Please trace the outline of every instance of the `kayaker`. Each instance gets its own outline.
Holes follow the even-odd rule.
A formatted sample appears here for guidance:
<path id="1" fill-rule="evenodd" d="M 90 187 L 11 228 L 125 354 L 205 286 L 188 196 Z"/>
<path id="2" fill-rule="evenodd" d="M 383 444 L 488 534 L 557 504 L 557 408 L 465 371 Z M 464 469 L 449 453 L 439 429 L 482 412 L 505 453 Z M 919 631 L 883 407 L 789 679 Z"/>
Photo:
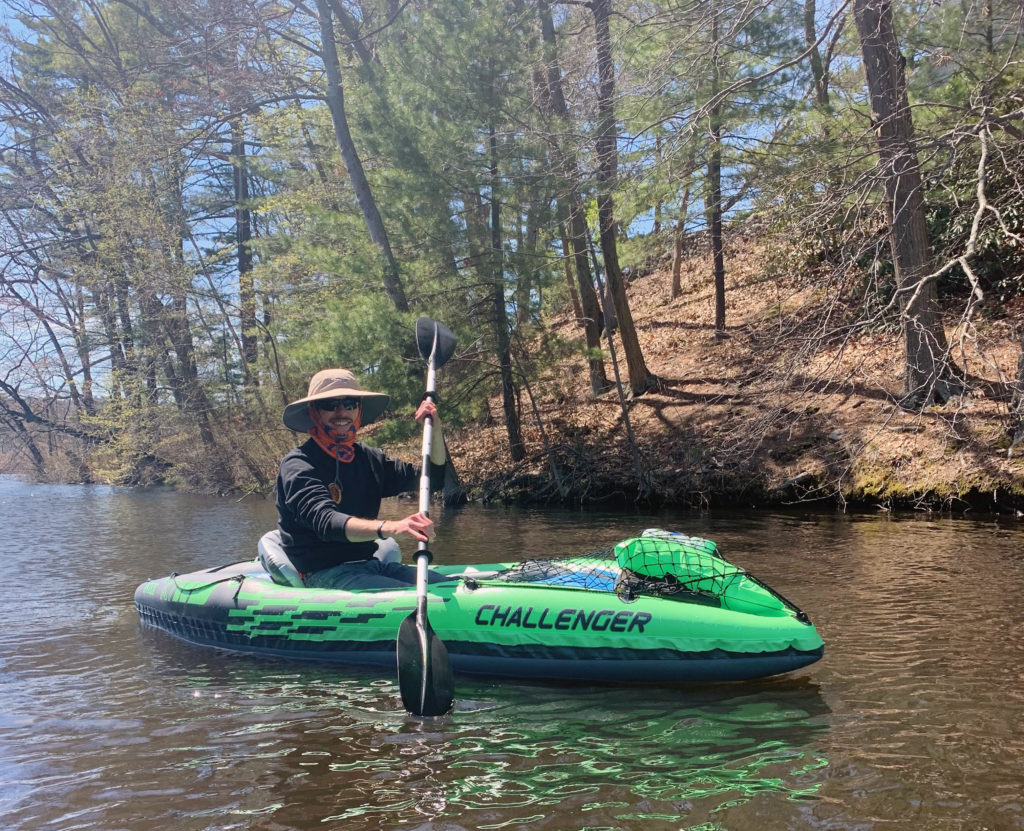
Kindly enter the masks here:
<path id="1" fill-rule="evenodd" d="M 296 432 L 308 433 L 310 438 L 283 458 L 277 479 L 276 500 L 281 545 L 307 587 L 344 589 L 389 588 L 416 584 L 416 568 L 375 556 L 379 542 L 400 536 L 427 542 L 434 536 L 433 521 L 420 511 L 396 520 L 379 520 L 381 499 L 419 489 L 420 467 L 391 458 L 381 450 L 356 441 L 359 429 L 377 419 L 389 405 L 388 395 L 363 389 L 351 371 L 341 368 L 320 370 L 310 381 L 307 396 L 287 405 L 283 415 L 284 424 Z M 429 475 L 432 492 L 442 485 L 446 458 L 442 427 L 435 403 L 426 398 L 413 416 L 419 422 L 429 415 L 433 425 Z M 430 571 L 429 582 L 438 582 L 446 578 Z"/>

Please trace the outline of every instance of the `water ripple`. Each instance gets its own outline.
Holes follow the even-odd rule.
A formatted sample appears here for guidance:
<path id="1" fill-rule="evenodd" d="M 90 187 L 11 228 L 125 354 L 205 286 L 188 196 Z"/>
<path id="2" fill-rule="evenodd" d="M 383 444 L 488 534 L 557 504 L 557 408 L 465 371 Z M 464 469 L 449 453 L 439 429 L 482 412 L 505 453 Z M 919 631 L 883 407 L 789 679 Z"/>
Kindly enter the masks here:
<path id="1" fill-rule="evenodd" d="M 459 679 L 456 711 L 446 718 L 418 722 L 402 713 L 395 679 L 366 671 L 256 661 L 193 647 L 139 628 L 130 596 L 144 578 L 250 556 L 251 541 L 273 521 L 273 506 L 112 489 L 21 487 L 0 478 L 5 537 L 43 590 L 10 580 L 0 584 L 0 823 L 11 831 L 173 828 L 177 831 L 361 829 L 673 829 L 969 831 L 1024 829 L 1020 784 L 1024 777 L 1024 638 L 1024 526 L 944 520 L 782 515 L 627 516 L 477 509 L 442 514 L 438 522 L 452 558 L 474 563 L 493 559 L 495 537 L 508 541 L 502 552 L 549 547 L 584 551 L 651 525 L 678 527 L 719 540 L 720 548 L 808 610 L 827 641 L 825 660 L 789 678 L 735 685 L 638 688 L 532 685 Z"/>

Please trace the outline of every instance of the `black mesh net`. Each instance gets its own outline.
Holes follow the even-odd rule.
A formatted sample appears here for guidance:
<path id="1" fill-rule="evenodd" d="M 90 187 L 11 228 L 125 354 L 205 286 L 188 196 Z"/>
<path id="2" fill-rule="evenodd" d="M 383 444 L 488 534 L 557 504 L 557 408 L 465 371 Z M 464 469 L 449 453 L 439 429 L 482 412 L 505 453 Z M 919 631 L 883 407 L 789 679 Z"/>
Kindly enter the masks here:
<path id="1" fill-rule="evenodd" d="M 613 591 L 620 572 L 616 559 L 614 547 L 610 546 L 576 557 L 539 558 L 522 561 L 501 575 L 501 579 L 508 582 L 527 582 L 554 586 L 585 589 L 593 591 Z"/>
<path id="2" fill-rule="evenodd" d="M 501 575 L 502 580 L 590 590 L 615 592 L 624 600 L 632 600 L 644 595 L 654 595 L 716 605 L 729 586 L 746 572 L 718 556 L 715 542 L 657 529 L 649 529 L 640 536 L 627 539 L 612 547 L 603 548 L 578 557 L 532 559 L 521 562 Z"/>

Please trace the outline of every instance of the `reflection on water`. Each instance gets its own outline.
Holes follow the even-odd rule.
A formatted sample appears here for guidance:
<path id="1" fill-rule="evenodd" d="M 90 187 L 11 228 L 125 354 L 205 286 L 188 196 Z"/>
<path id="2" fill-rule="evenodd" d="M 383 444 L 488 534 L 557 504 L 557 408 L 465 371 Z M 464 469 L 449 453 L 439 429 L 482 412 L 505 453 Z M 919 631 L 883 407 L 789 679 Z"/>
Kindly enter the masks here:
<path id="1" fill-rule="evenodd" d="M 460 774 L 451 799 L 462 808 L 488 812 L 498 806 L 524 812 L 522 818 L 558 812 L 577 816 L 595 812 L 629 825 L 655 820 L 674 821 L 680 818 L 713 817 L 729 806 L 737 806 L 766 791 L 791 800 L 814 796 L 821 783 L 815 772 L 828 763 L 813 747 L 814 736 L 825 728 L 825 707 L 813 686 L 787 690 L 780 686 L 772 700 L 756 695 L 726 695 L 713 701 L 698 695 L 649 695 L 637 704 L 630 696 L 599 690 L 548 700 L 544 706 L 530 705 L 531 720 L 524 724 L 515 704 L 504 717 L 475 730 L 470 723 L 449 744 L 443 760 Z"/>
<path id="2" fill-rule="evenodd" d="M 794 800 L 813 796 L 821 782 L 816 773 L 827 761 L 813 749 L 813 737 L 824 729 L 824 704 L 812 685 L 776 689 L 778 700 L 768 701 L 755 694 L 716 696 L 649 691 L 641 703 L 618 690 L 583 688 L 574 690 L 516 687 L 488 699 L 461 700 L 457 713 L 440 726 L 407 725 L 397 733 L 365 732 L 363 740 L 346 746 L 349 760 L 328 762 L 329 769 L 343 780 L 350 794 L 332 816 L 349 827 L 378 827 L 389 817 L 412 810 L 435 819 L 458 818 L 468 828 L 490 828 L 515 823 L 539 823 L 548 817 L 557 817 L 552 827 L 566 827 L 566 817 L 593 817 L 600 825 L 612 818 L 620 825 L 714 814 L 766 792 Z"/>
<path id="3" fill-rule="evenodd" d="M 162 782 L 252 779 L 251 786 L 217 802 L 220 809 L 236 817 L 270 816 L 287 828 L 320 828 L 325 821 L 346 829 L 373 829 L 431 820 L 449 828 L 537 827 L 542 828 L 631 827 L 700 816 L 708 820 L 759 798 L 778 815 L 777 800 L 795 804 L 816 797 L 827 761 L 816 741 L 827 728 L 828 709 L 816 683 L 807 679 L 774 679 L 750 684 L 684 688 L 535 685 L 460 680 L 456 713 L 443 719 L 421 722 L 402 714 L 396 684 L 364 670 L 294 668 L 232 656 L 210 661 L 207 650 L 177 643 L 158 632 L 143 632 L 169 699 L 156 703 L 183 710 L 176 721 L 149 733 L 149 742 L 173 741 L 159 752 Z M 196 811 L 174 809 L 167 816 L 189 827 L 208 827 L 207 805 Z M 191 737 L 193 744 L 176 748 L 175 742 Z"/>
<path id="4" fill-rule="evenodd" d="M 0 587 L 0 827 L 14 831 L 46 829 L 477 829 L 895 829 L 1024 829 L 1019 783 L 1024 779 L 1024 638 L 1024 526 L 1015 522 L 769 514 L 643 515 L 561 513 L 473 507 L 441 513 L 435 554 L 444 561 L 487 562 L 547 549 L 568 553 L 589 550 L 651 526 L 672 527 L 715 539 L 726 556 L 747 567 L 807 610 L 827 641 L 825 660 L 786 677 L 744 684 L 639 688 L 527 684 L 458 679 L 456 713 L 423 723 L 402 713 L 395 679 L 370 670 L 260 661 L 190 646 L 139 626 L 131 595 L 144 578 L 250 557 L 257 536 L 273 524 L 273 505 L 104 488 L 33 487 L 0 477 L 0 503 L 8 568 Z"/>

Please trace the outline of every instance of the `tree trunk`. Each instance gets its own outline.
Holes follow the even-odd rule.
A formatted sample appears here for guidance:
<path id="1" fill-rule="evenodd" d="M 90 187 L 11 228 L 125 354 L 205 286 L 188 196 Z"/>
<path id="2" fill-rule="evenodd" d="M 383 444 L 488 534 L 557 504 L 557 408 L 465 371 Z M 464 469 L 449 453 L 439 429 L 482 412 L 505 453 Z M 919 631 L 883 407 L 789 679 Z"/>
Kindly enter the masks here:
<path id="1" fill-rule="evenodd" d="M 336 139 L 371 240 L 375 244 L 382 259 L 383 272 L 382 277 L 385 291 L 396 309 L 401 312 L 410 311 L 400 276 L 398 265 L 391 249 L 389 239 L 356 149 L 348 126 L 331 10 L 326 0 L 317 0 L 324 61 L 327 78 L 327 101 L 331 115 Z"/>
<path id="2" fill-rule="evenodd" d="M 222 492 L 234 484 L 227 459 L 213 432 L 214 409 L 202 385 L 188 311 L 188 295 L 191 285 L 191 269 L 186 265 L 183 254 L 183 237 L 177 236 L 173 246 L 167 245 L 163 251 L 163 265 L 162 284 L 166 286 L 170 299 L 168 303 L 163 303 L 150 281 L 138 281 L 135 286 L 140 304 L 147 303 L 151 319 L 155 321 L 178 359 L 176 367 L 168 351 L 155 342 L 148 343 L 154 357 L 163 359 L 169 386 L 182 413 L 192 418 L 197 426 L 203 448 L 208 457 L 209 467 L 202 471 L 206 482 Z M 184 171 L 179 167 L 173 174 L 174 190 L 167 189 L 167 194 L 173 193 L 176 202 L 167 209 L 174 228 L 184 229 Z M 154 199 L 161 199 L 161 188 L 151 179 L 150 184 Z"/>
<path id="3" fill-rule="evenodd" d="M 727 337 L 726 324 L 726 297 L 722 207 L 721 184 L 721 159 L 720 128 L 712 115 L 712 145 L 709 157 L 708 167 L 707 192 L 708 219 L 710 230 L 710 244 L 713 263 L 713 270 L 715 293 L 715 310 L 714 333 L 716 339 L 720 340 Z"/>
<path id="4" fill-rule="evenodd" d="M 690 189 L 688 186 L 684 191 L 681 202 L 680 212 L 675 226 L 673 238 L 673 255 L 671 269 L 671 278 L 670 301 L 678 298 L 681 294 L 681 267 L 684 249 L 686 221 L 690 196 Z"/>
<path id="5" fill-rule="evenodd" d="M 932 271 L 921 175 L 914 143 L 912 118 L 907 97 L 904 70 L 905 60 L 900 53 L 893 24 L 891 5 L 888 0 L 854 0 L 854 11 L 863 57 L 882 172 L 891 249 L 902 314 L 906 373 L 904 383 L 903 406 L 917 408 L 947 401 L 951 393 L 946 377 L 947 344 L 940 317 L 935 282 L 923 279 Z"/>
<path id="6" fill-rule="evenodd" d="M 575 154 L 553 139 L 552 144 L 555 167 L 563 172 L 569 184 L 567 193 L 559 199 L 560 206 L 567 215 L 569 238 L 579 291 L 586 345 L 589 353 L 588 368 L 592 394 L 599 395 L 611 389 L 612 385 L 607 376 L 601 350 L 602 315 L 588 258 L 589 236 L 584 209 L 576 187 L 581 178 Z M 555 32 L 547 0 L 539 0 L 538 4 L 547 73 L 546 102 L 552 114 L 564 124 L 569 122 L 569 114 L 562 89 L 561 74 L 558 62 Z"/>
<path id="7" fill-rule="evenodd" d="M 32 435 L 26 428 L 21 419 L 7 415 L 10 411 L 4 402 L 0 401 L 0 425 L 4 426 L 7 431 L 14 434 L 14 439 L 20 443 L 28 453 L 32 462 L 33 470 L 37 478 L 42 479 L 45 474 L 45 460 Z"/>
<path id="8" fill-rule="evenodd" d="M 128 376 L 135 376 L 141 372 L 139 344 L 145 345 L 145 332 L 143 331 L 137 336 L 136 329 L 132 315 L 130 296 L 130 278 L 127 273 L 119 272 L 112 277 L 112 285 L 115 299 L 119 332 L 116 336 L 124 355 L 124 368 Z M 150 390 L 155 392 L 155 378 L 150 385 Z"/>
<path id="9" fill-rule="evenodd" d="M 345 47 L 353 51 L 359 60 L 363 79 L 367 81 L 376 94 L 382 120 L 390 126 L 401 122 L 394 117 L 388 86 L 381 79 L 379 59 L 367 45 L 367 37 L 360 30 L 360 21 L 349 12 L 341 0 L 327 0 L 346 39 Z M 400 128 L 402 132 L 401 144 L 410 157 L 408 167 L 434 180 L 441 177 L 419 147 L 416 135 L 408 130 Z M 427 248 L 435 253 L 443 272 L 454 279 L 458 273 L 458 257 L 450 235 L 438 233 L 438 238 Z M 437 187 L 432 190 L 423 207 L 428 206 L 439 228 L 447 225 L 449 212 L 448 195 L 444 188 Z M 390 17 L 397 17 L 400 10 L 395 3 L 388 3 L 392 7 Z M 404 42 L 404 35 L 399 32 L 399 38 Z"/>
<path id="10" fill-rule="evenodd" d="M 517 251 L 519 266 L 516 270 L 517 280 L 515 297 L 516 301 L 516 325 L 522 327 L 529 324 L 531 307 L 535 282 L 534 275 L 535 268 L 541 257 L 538 247 L 542 206 L 536 200 L 527 207 L 525 219 L 525 237 L 519 240 Z"/>
<path id="11" fill-rule="evenodd" d="M 112 378 L 112 382 L 109 387 L 111 397 L 115 399 L 123 395 L 123 389 L 120 382 L 126 363 L 122 344 L 117 332 L 115 313 L 111 305 L 111 300 L 113 292 L 108 289 L 97 287 L 92 290 L 92 300 L 96 315 L 100 321 L 109 351 Z"/>
<path id="12" fill-rule="evenodd" d="M 612 383 L 607 377 L 604 360 L 601 356 L 601 335 L 604 324 L 600 302 L 595 286 L 589 259 L 589 234 L 583 205 L 578 195 L 574 192 L 569 195 L 569 218 L 572 249 L 583 314 L 585 340 L 589 354 L 588 363 L 589 378 L 592 394 L 598 395 L 612 389 Z"/>
<path id="13" fill-rule="evenodd" d="M 75 329 L 75 345 L 82 373 L 82 400 L 84 411 L 87 415 L 93 415 L 95 411 L 95 403 L 93 391 L 92 362 L 89 334 L 85 324 L 86 317 L 85 308 L 85 293 L 82 285 L 79 281 L 75 287 L 75 301 L 77 309 L 77 316 L 80 323 Z"/>
<path id="14" fill-rule="evenodd" d="M 825 67 L 817 44 L 816 23 L 816 0 L 804 0 L 804 25 L 805 43 L 810 50 L 809 61 L 811 71 L 816 104 L 826 110 L 830 104 L 828 90 L 828 80 Z"/>
<path id="15" fill-rule="evenodd" d="M 514 462 L 520 462 L 525 456 L 516 392 L 512 368 L 511 351 L 504 287 L 504 262 L 501 231 L 498 168 L 498 151 L 496 131 L 492 123 L 489 128 L 490 174 L 491 255 L 493 316 L 492 322 L 502 386 L 502 400 L 511 457 Z"/>
<path id="16" fill-rule="evenodd" d="M 594 17 L 599 81 L 596 145 L 598 161 L 598 209 L 601 243 L 606 281 L 614 304 L 620 336 L 627 364 L 631 392 L 635 395 L 640 395 L 654 387 L 656 381 L 646 367 L 628 303 L 624 282 L 617 255 L 617 225 L 614 214 L 613 192 L 617 174 L 617 134 L 614 107 L 615 70 L 611 49 L 609 18 L 611 13 L 611 0 L 594 0 L 592 7 Z"/>
<path id="17" fill-rule="evenodd" d="M 176 402 L 182 413 L 194 420 L 199 431 L 200 439 L 209 459 L 209 468 L 204 471 L 210 484 L 214 485 L 219 491 L 232 485 L 233 481 L 222 449 L 216 440 L 213 430 L 213 406 L 203 387 L 199 376 L 194 344 L 187 314 L 185 294 L 175 290 L 169 305 L 165 305 L 154 295 L 150 296 L 148 302 L 165 336 L 178 360 L 175 366 L 169 353 L 164 353 L 166 375 Z"/>
<path id="18" fill-rule="evenodd" d="M 654 208 L 652 230 L 652 234 L 656 236 L 661 232 L 663 208 L 663 203 L 660 196 L 655 203 Z M 654 163 L 659 169 L 663 167 L 663 155 L 660 135 L 655 135 Z"/>
<path id="19" fill-rule="evenodd" d="M 706 201 L 715 290 L 715 313 L 714 334 L 716 341 L 726 338 L 726 301 L 721 180 L 722 151 L 721 147 L 722 129 L 721 103 L 717 101 L 720 83 L 719 31 L 717 10 L 714 10 L 712 24 L 712 40 L 713 46 L 711 95 L 715 102 L 709 111 L 710 147 L 707 170 Z"/>
<path id="20" fill-rule="evenodd" d="M 559 214 L 558 224 L 563 256 L 563 262 L 567 288 L 577 323 L 582 326 L 584 316 L 579 294 L 576 286 L 571 253 L 572 249 L 569 239 L 565 221 L 563 204 L 559 203 L 557 207 Z"/>
<path id="21" fill-rule="evenodd" d="M 239 295 L 242 369 L 246 384 L 255 387 L 258 383 L 253 370 L 257 360 L 258 332 L 256 314 L 256 302 L 252 268 L 252 252 L 251 248 L 252 232 L 251 213 L 248 206 L 249 198 L 248 172 L 246 158 L 245 134 L 243 121 L 240 117 L 232 120 L 230 126 L 231 134 L 237 267 L 239 286 Z"/>

